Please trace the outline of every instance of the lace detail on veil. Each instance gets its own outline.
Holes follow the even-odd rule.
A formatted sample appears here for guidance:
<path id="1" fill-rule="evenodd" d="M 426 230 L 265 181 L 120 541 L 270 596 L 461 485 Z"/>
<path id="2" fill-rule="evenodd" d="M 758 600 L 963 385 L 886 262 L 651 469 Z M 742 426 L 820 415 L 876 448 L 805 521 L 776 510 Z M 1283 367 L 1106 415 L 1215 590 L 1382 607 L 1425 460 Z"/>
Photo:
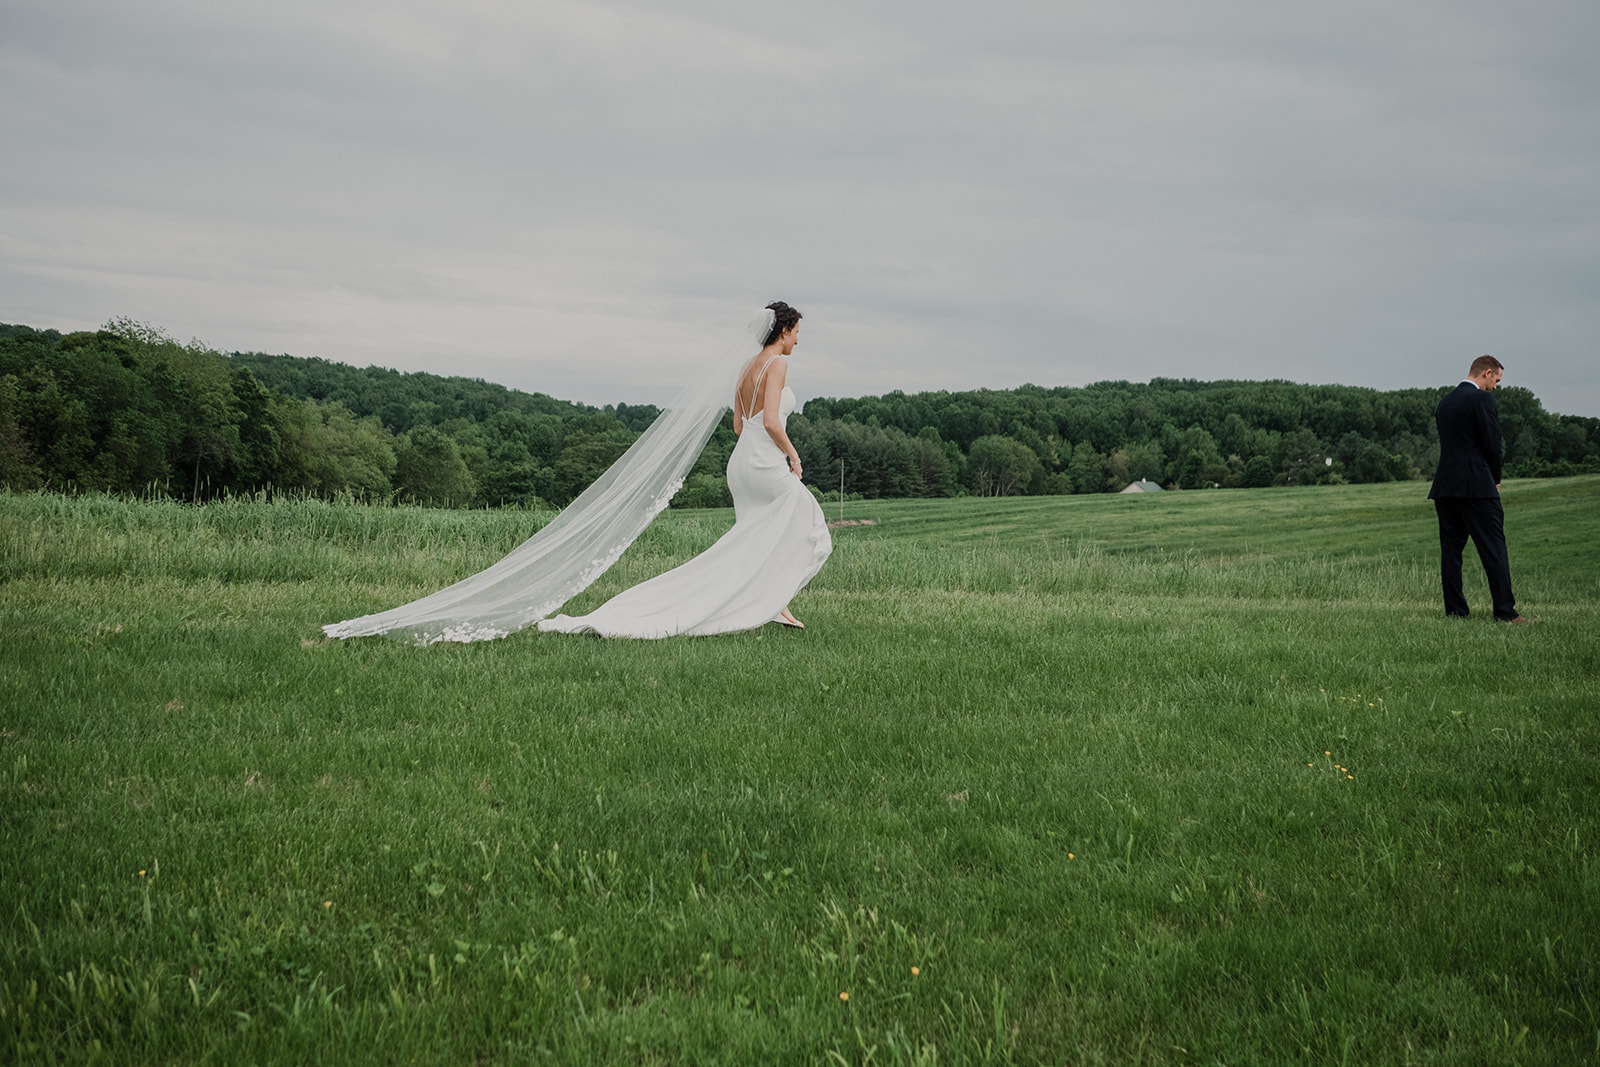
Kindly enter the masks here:
<path id="1" fill-rule="evenodd" d="M 626 452 L 552 521 L 494 565 L 436 593 L 386 611 L 323 626 L 324 633 L 333 638 L 384 635 L 421 645 L 488 640 L 506 636 L 546 618 L 604 574 L 671 501 L 728 405 L 736 384 L 773 325 L 774 313 L 765 308 L 747 323 L 737 346 L 719 356 L 676 396 Z"/>
<path id="2" fill-rule="evenodd" d="M 591 562 L 571 583 L 570 590 L 528 612 L 520 627 L 525 627 L 547 617 L 569 600 L 602 576 L 621 556 L 631 544 L 631 543 L 616 545 L 604 556 Z M 684 483 L 684 479 L 680 477 L 674 479 L 661 494 L 650 502 L 650 516 L 652 520 L 669 506 L 671 500 Z M 506 634 L 493 634 L 494 638 Z M 460 640 L 456 638 L 446 638 L 450 640 Z"/>

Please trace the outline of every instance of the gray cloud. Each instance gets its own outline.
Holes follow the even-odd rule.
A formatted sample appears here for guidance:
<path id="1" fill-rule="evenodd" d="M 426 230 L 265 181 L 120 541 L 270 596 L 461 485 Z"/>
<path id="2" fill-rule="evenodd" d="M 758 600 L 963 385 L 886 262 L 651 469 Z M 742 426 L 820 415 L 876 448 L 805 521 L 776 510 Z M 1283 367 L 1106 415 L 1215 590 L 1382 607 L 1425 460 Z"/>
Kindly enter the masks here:
<path id="1" fill-rule="evenodd" d="M 1032 5 L 631 3 L 152 3 L 0 1 L 0 320 L 79 329 L 125 313 L 225 348 L 269 350 L 481 377 L 590 401 L 663 399 L 698 350 L 731 332 L 746 306 L 782 296 L 808 312 L 796 383 L 812 395 L 1153 377 L 1275 377 L 1389 387 L 1450 383 L 1474 355 L 1492 351 L 1552 409 L 1599 416 L 1600 226 L 1592 190 L 1600 186 L 1600 82 L 1591 59 L 1600 13 L 1587 3 L 1288 6 L 1259 4 Z"/>

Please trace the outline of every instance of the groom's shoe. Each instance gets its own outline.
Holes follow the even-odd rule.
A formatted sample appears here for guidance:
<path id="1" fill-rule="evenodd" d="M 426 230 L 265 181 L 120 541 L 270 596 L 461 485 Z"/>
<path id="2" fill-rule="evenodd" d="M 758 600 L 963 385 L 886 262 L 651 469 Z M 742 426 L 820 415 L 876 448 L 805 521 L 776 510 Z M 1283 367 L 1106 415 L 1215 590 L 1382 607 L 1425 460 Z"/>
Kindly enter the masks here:
<path id="1" fill-rule="evenodd" d="M 1534 625 L 1539 624 L 1540 620 L 1531 619 L 1520 614 L 1509 619 L 1499 620 L 1504 622 L 1509 625 Z"/>

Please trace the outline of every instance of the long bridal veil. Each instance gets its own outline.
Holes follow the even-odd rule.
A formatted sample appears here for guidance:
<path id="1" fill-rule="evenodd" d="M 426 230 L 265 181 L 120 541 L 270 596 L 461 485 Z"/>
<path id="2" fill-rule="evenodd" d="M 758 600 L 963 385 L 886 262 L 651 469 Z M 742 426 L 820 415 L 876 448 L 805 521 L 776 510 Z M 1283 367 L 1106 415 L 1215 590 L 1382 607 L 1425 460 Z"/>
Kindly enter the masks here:
<path id="1" fill-rule="evenodd" d="M 493 566 L 426 597 L 386 611 L 323 626 L 325 633 L 334 638 L 382 635 L 423 645 L 444 641 L 476 641 L 503 637 L 545 618 L 600 577 L 670 502 L 729 404 L 739 377 L 770 331 L 775 313 L 765 308 L 748 323 L 735 347 L 719 354 L 671 402 L 630 448 L 603 474 L 554 519 Z"/>

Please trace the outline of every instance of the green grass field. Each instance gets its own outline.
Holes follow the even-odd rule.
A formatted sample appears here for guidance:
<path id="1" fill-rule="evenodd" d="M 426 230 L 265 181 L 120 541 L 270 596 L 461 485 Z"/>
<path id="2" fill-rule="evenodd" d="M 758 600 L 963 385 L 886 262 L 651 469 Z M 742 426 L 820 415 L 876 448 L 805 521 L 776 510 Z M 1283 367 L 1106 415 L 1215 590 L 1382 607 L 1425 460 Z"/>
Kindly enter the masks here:
<path id="1" fill-rule="evenodd" d="M 1444 620 L 1437 587 L 1436 529 L 1423 484 L 1127 496 L 852 503 L 832 560 L 794 607 L 809 629 L 635 643 L 528 633 L 493 643 L 420 649 L 379 639 L 325 643 L 318 625 L 404 602 L 488 564 L 535 529 L 542 515 L 239 502 L 204 507 L 0 494 L 0 1057 L 24 1062 L 233 1063 L 593 1063 L 1578 1064 L 1600 1057 L 1600 476 L 1506 484 L 1507 523 L 1520 606 L 1544 625 L 1511 628 L 1489 620 L 1484 580 L 1468 550 L 1469 621 Z M 574 612 L 706 545 L 732 520 L 730 511 L 666 514 Z"/>

